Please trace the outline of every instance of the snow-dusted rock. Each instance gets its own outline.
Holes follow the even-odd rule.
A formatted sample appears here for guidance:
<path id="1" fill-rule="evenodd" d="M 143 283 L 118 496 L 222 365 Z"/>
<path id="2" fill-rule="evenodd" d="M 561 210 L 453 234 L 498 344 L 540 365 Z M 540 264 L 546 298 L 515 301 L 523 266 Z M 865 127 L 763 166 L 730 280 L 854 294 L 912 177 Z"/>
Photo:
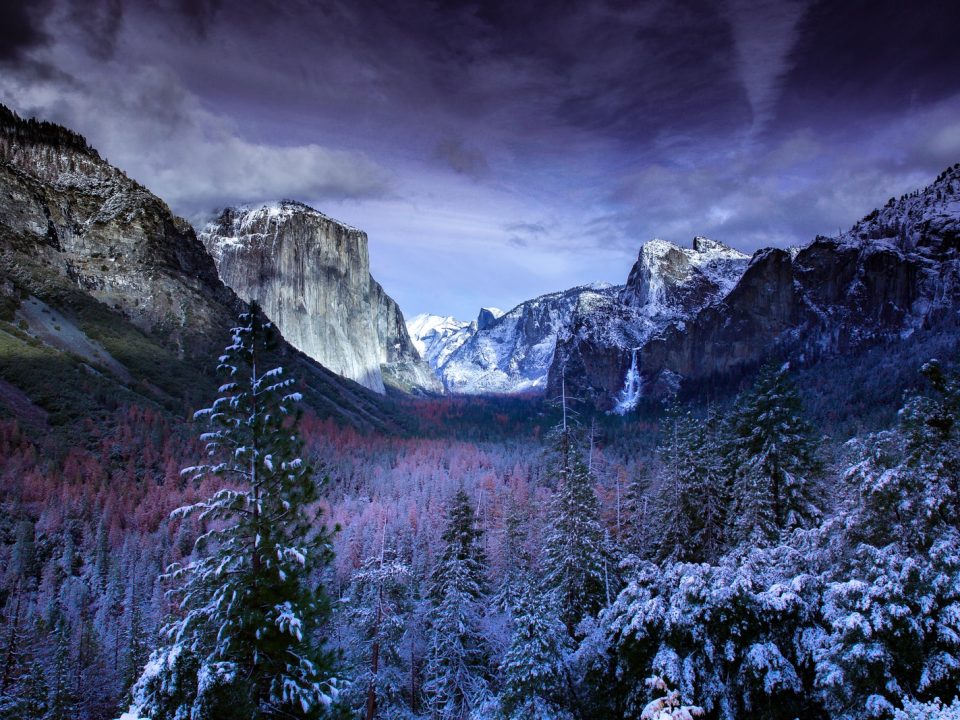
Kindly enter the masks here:
<path id="1" fill-rule="evenodd" d="M 288 341 L 307 355 L 337 373 L 382 394 L 385 390 L 384 380 L 402 389 L 439 391 L 439 385 L 409 337 L 403 317 L 396 304 L 370 275 L 367 234 L 330 218 L 300 202 L 284 201 L 265 205 L 224 209 L 216 220 L 205 227 L 199 236 L 215 261 L 222 280 L 245 300 L 257 300 Z"/>
<path id="2" fill-rule="evenodd" d="M 420 353 L 421 357 L 435 370 L 444 363 L 451 354 L 471 337 L 477 328 L 474 324 L 457 320 L 451 316 L 442 316 L 427 314 L 419 314 L 407 322 L 407 328 L 413 343 Z"/>

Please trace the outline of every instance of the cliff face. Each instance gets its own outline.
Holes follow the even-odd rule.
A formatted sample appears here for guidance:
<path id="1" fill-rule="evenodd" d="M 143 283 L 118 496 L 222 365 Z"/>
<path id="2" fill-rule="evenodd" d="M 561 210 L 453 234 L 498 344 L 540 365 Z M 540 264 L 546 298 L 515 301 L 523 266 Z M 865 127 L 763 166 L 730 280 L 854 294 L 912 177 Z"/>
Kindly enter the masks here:
<path id="1" fill-rule="evenodd" d="M 381 394 L 385 391 L 384 380 L 403 389 L 438 390 L 438 384 L 412 344 L 397 305 L 370 276 L 366 233 L 342 224 L 301 203 L 288 201 L 254 208 L 228 208 L 201 232 L 200 238 L 212 256 L 223 281 L 245 301 L 257 300 L 290 343 L 320 364 Z"/>
<path id="2" fill-rule="evenodd" d="M 109 165 L 78 135 L 52 124 L 22 121 L 4 108 L 0 116 L 0 215 L 3 238 L 2 253 L 6 269 L 15 276 L 25 276 L 27 268 L 42 267 L 115 310 L 146 333 L 163 337 L 184 358 L 206 352 L 211 333 L 219 336 L 230 323 L 228 306 L 236 300 L 218 279 L 215 266 L 187 222 L 172 215 L 165 203 L 119 170 Z"/>
<path id="3" fill-rule="evenodd" d="M 819 355 L 850 352 L 873 342 L 909 337 L 916 329 L 933 327 L 955 318 L 960 299 L 960 164 L 945 171 L 930 187 L 891 201 L 836 238 L 819 237 L 795 253 L 778 250 L 759 251 L 734 289 L 719 302 L 706 306 L 690 322 L 672 325 L 639 350 L 639 367 L 646 392 L 655 395 L 670 391 L 680 382 L 709 380 L 758 363 L 774 354 L 812 358 Z"/>
<path id="4" fill-rule="evenodd" d="M 625 286 L 616 295 L 576 304 L 565 332 L 561 333 L 550 370 L 548 393 L 559 393 L 561 378 L 581 396 L 603 409 L 629 409 L 629 403 L 619 397 L 636 349 L 641 347 L 660 331 L 674 323 L 681 325 L 705 307 L 725 296 L 736 284 L 747 266 L 748 256 L 717 242 L 701 237 L 693 239 L 692 247 L 684 248 L 662 240 L 653 240 L 643 245 Z"/>
<path id="5" fill-rule="evenodd" d="M 57 125 L 21 119 L 0 104 L 0 409 L 19 415 L 32 402 L 32 416 L 55 424 L 81 421 L 125 403 L 168 408 L 181 417 L 205 401 L 216 386 L 213 370 L 244 303 L 220 281 L 214 262 L 187 222 L 174 216 L 164 202 L 104 160 L 79 135 Z M 335 375 L 281 340 L 271 361 L 291 367 L 310 406 L 321 416 L 338 416 L 359 427 L 389 427 L 380 399 L 361 387 Z"/>

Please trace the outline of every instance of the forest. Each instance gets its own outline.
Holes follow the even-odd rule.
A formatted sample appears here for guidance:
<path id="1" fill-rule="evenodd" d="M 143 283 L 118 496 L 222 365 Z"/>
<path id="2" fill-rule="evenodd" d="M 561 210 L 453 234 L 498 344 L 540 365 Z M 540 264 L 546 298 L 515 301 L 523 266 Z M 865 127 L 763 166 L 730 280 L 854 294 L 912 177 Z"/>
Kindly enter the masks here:
<path id="1" fill-rule="evenodd" d="M 219 363 L 229 377 L 208 409 L 181 417 L 158 407 L 118 404 L 107 419 L 88 419 L 47 438 L 26 418 L 0 421 L 0 609 L 0 718 L 202 720 L 221 718 L 658 718 L 955 718 L 960 670 L 960 381 L 951 361 L 916 362 L 896 413 L 877 404 L 823 410 L 823 397 L 846 383 L 842 378 L 813 395 L 810 371 L 775 360 L 745 377 L 740 391 L 707 404 L 692 400 L 642 408 L 628 419 L 592 415 L 572 399 L 408 399 L 417 428 L 408 433 L 361 432 L 303 408 L 296 378 L 256 367 L 256 342 L 267 331 L 247 315 Z"/>

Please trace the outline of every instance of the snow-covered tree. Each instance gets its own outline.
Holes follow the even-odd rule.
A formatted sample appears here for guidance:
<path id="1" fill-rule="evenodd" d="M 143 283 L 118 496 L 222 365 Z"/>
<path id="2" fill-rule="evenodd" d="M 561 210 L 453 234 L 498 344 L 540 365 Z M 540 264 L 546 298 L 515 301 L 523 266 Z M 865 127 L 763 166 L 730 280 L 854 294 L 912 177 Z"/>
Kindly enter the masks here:
<path id="1" fill-rule="evenodd" d="M 846 476 L 861 496 L 856 528 L 861 538 L 877 545 L 884 545 L 890 542 L 905 542 L 912 548 L 922 551 L 929 547 L 947 527 L 960 530 L 960 392 L 960 383 L 955 375 L 947 374 L 936 360 L 925 364 L 921 370 L 933 392 L 909 396 L 900 412 L 898 431 L 886 431 L 870 438 L 863 444 L 860 461 L 850 468 Z"/>
<path id="2" fill-rule="evenodd" d="M 431 597 L 432 607 L 428 618 L 429 626 L 428 655 L 423 689 L 434 717 L 444 720 L 463 720 L 484 702 L 489 693 L 488 687 L 489 661 L 487 647 L 481 628 L 485 591 L 486 558 L 480 541 L 481 536 L 469 496 L 462 489 L 454 496 L 447 527 L 442 537 L 444 543 L 441 555 L 432 575 Z"/>
<path id="3" fill-rule="evenodd" d="M 575 628 L 584 617 L 596 615 L 606 600 L 611 579 L 607 537 L 600 519 L 599 502 L 593 487 L 593 480 L 570 428 L 565 424 L 555 431 L 553 450 L 554 456 L 550 471 L 557 485 L 550 510 L 550 522 L 544 541 L 544 557 L 545 585 L 553 595 L 559 616 L 571 635 L 575 634 Z"/>
<path id="4" fill-rule="evenodd" d="M 336 695 L 332 656 L 323 649 L 318 627 L 330 610 L 325 590 L 316 584 L 314 573 L 331 560 L 330 535 L 320 522 L 314 469 L 301 458 L 301 442 L 296 431 L 298 394 L 281 368 L 266 365 L 274 338 L 272 326 L 255 306 L 242 315 L 217 369 L 226 377 L 214 405 L 195 414 L 211 427 L 204 435 L 209 462 L 182 471 L 196 482 L 212 474 L 226 486 L 201 502 L 175 510 L 174 517 L 195 517 L 206 529 L 197 540 L 192 558 L 167 570 L 180 609 L 163 631 L 170 644 L 154 653 L 134 691 L 141 713 L 155 720 L 231 717 L 260 718 L 320 717 Z"/>
<path id="5" fill-rule="evenodd" d="M 716 437 L 717 424 L 714 418 L 696 419 L 689 413 L 674 412 L 667 416 L 663 441 L 659 449 L 662 468 L 653 518 L 660 531 L 657 556 L 659 560 L 695 562 L 717 558 L 722 548 L 726 517 L 727 490 L 721 468 L 721 456 Z"/>
<path id="6" fill-rule="evenodd" d="M 960 720 L 960 700 L 956 696 L 950 704 L 946 704 L 937 699 L 928 703 L 924 703 L 914 700 L 906 700 L 901 708 L 895 710 L 893 720 Z"/>
<path id="7" fill-rule="evenodd" d="M 357 636 L 350 653 L 354 671 L 351 685 L 346 699 L 365 720 L 402 717 L 409 709 L 402 695 L 406 689 L 406 663 L 401 654 L 410 600 L 408 586 L 410 579 L 410 568 L 390 549 L 382 547 L 379 555 L 367 559 L 353 575 L 350 586 L 343 600 L 345 607 L 344 619 Z"/>
<path id="8" fill-rule="evenodd" d="M 753 388 L 740 399 L 731 421 L 732 445 L 728 460 L 733 478 L 732 534 L 738 542 L 756 545 L 775 541 L 785 531 L 806 525 L 820 514 L 814 500 L 813 477 L 817 470 L 811 426 L 803 419 L 800 395 L 788 375 L 789 365 L 767 365 L 761 371 Z"/>
<path id="9" fill-rule="evenodd" d="M 501 705 L 504 717 L 508 720 L 566 720 L 572 716 L 568 709 L 568 690 L 565 661 L 572 645 L 564 627 L 552 610 L 547 598 L 535 587 L 528 583 L 520 591 L 513 614 L 513 633 L 510 646 L 502 663 L 503 687 L 501 695 Z"/>
<path id="10" fill-rule="evenodd" d="M 502 540 L 498 557 L 500 567 L 498 587 L 491 600 L 492 608 L 502 612 L 511 612 L 516 605 L 523 590 L 523 583 L 529 574 L 531 561 L 525 545 L 527 538 L 525 523 L 527 518 L 518 503 L 512 500 L 508 504 L 505 514 Z"/>

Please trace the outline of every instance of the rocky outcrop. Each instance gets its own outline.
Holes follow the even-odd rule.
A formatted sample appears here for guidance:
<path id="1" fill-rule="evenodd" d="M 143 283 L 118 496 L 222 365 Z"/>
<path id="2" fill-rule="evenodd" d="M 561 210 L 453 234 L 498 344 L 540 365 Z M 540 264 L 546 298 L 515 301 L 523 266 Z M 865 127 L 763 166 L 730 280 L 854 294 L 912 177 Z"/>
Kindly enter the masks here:
<path id="1" fill-rule="evenodd" d="M 2 251 L 7 270 L 15 275 L 28 266 L 42 266 L 120 313 L 147 334 L 162 336 L 185 359 L 207 351 L 210 336 L 219 336 L 230 323 L 232 293 L 219 281 L 215 266 L 188 223 L 174 216 L 164 202 L 101 158 L 80 136 L 56 125 L 22 120 L 0 105 L 0 222 L 2 226 Z"/>
<path id="2" fill-rule="evenodd" d="M 478 314 L 477 321 L 477 330 L 484 330 L 493 325 L 495 321 L 504 315 L 503 311 L 497 308 L 489 307 L 491 308 L 481 308 Z"/>
<path id="3" fill-rule="evenodd" d="M 560 335 L 549 375 L 548 393 L 558 393 L 562 379 L 579 396 L 604 409 L 618 409 L 618 399 L 635 352 L 659 332 L 675 322 L 680 326 L 704 308 L 724 297 L 736 284 L 747 266 L 748 256 L 713 240 L 697 236 L 689 249 L 658 239 L 644 243 L 624 287 L 618 294 L 576 305 L 566 331 Z"/>
<path id="4" fill-rule="evenodd" d="M 847 232 L 833 238 L 819 237 L 800 251 L 764 250 L 757 253 L 735 288 L 719 302 L 706 306 L 690 321 L 672 325 L 641 348 L 639 365 L 645 392 L 656 395 L 674 390 L 679 382 L 704 382 L 754 366 L 773 354 L 810 360 L 822 355 L 851 352 L 875 342 L 908 337 L 916 330 L 955 320 L 960 301 L 960 164 L 945 171 L 931 186 L 889 202 L 884 208 L 872 212 Z"/>
<path id="5" fill-rule="evenodd" d="M 370 275 L 367 236 L 361 231 L 344 225 L 303 204 L 291 201 L 248 208 L 227 208 L 201 232 L 200 237 L 216 263 L 220 278 L 243 299 L 258 301 L 290 343 L 322 365 L 377 392 L 385 392 L 384 379 L 405 390 L 439 390 L 439 384 L 422 361 L 407 332 L 400 309 Z"/>
<path id="6" fill-rule="evenodd" d="M 441 367 L 451 355 L 477 331 L 477 323 L 460 321 L 451 316 L 441 316 L 424 313 L 416 316 L 406 324 L 412 341 L 424 359 L 434 371 Z"/>

